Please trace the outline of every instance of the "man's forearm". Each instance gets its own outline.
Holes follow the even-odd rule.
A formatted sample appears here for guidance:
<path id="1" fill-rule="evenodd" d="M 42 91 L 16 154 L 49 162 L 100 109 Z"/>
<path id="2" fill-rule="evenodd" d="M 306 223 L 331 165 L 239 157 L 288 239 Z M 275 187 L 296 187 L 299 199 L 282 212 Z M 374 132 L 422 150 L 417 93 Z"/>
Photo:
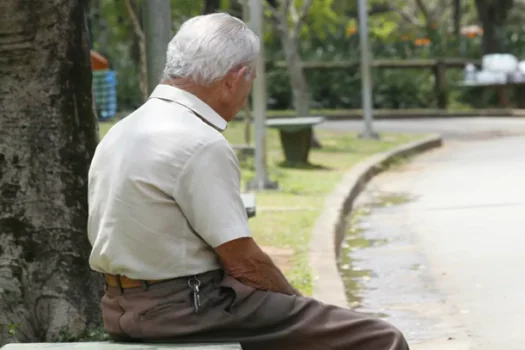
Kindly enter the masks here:
<path id="1" fill-rule="evenodd" d="M 231 268 L 226 270 L 227 273 L 241 282 L 256 289 L 276 292 L 291 295 L 301 296 L 301 294 L 294 288 L 290 284 L 279 269 L 275 265 L 269 257 L 267 261 L 251 261 L 250 264 L 243 264 L 243 268 Z M 252 267 L 247 270 L 246 266 Z"/>
<path id="2" fill-rule="evenodd" d="M 274 266 L 262 265 L 257 269 L 256 273 L 245 273 L 238 276 L 232 276 L 241 282 L 256 289 L 269 291 L 291 295 L 299 295 L 296 291 L 277 268 Z"/>
<path id="3" fill-rule="evenodd" d="M 215 248 L 219 256 L 222 266 L 227 274 L 243 283 L 256 289 L 276 292 L 291 295 L 295 295 L 299 296 L 302 295 L 293 288 L 279 269 L 268 255 L 264 253 L 251 237 L 245 237 L 227 242 Z"/>

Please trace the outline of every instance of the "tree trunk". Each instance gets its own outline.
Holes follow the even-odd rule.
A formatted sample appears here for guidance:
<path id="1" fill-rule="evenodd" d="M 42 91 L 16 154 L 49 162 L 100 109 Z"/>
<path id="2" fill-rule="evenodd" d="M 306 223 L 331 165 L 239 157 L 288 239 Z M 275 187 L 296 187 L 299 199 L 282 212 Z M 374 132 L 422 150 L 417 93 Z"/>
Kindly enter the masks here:
<path id="1" fill-rule="evenodd" d="M 148 80 L 147 78 L 148 94 L 151 94 L 156 87 L 161 81 L 162 75 L 166 62 L 166 53 L 167 47 L 172 38 L 172 29 L 171 6 L 169 0 L 158 0 L 154 1 L 142 1 L 142 7 L 143 14 L 142 17 L 142 26 L 145 37 L 145 46 Z"/>
<path id="2" fill-rule="evenodd" d="M 147 66 L 147 61 L 146 42 L 145 35 L 143 30 L 139 18 L 143 15 L 139 12 L 141 12 L 140 7 L 133 3 L 129 0 L 125 0 L 126 7 L 129 15 L 134 32 L 133 38 L 134 42 L 138 46 L 140 71 L 139 85 L 142 97 L 143 102 L 147 101 L 149 97 L 148 75 Z"/>
<path id="3" fill-rule="evenodd" d="M 308 116 L 309 114 L 310 97 L 306 78 L 298 54 L 297 43 L 289 37 L 288 33 L 282 33 L 280 34 L 282 48 L 283 48 L 289 72 L 292 92 L 293 104 L 298 116 L 303 117 Z"/>
<path id="4" fill-rule="evenodd" d="M 80 336 L 93 327 L 100 326 L 99 302 L 103 286 L 101 277 L 91 271 L 88 264 L 90 249 L 86 231 L 88 210 L 87 195 L 87 179 L 88 167 L 97 143 L 96 124 L 92 109 L 89 43 L 86 16 L 86 0 L 0 0 L 0 129 L 0 346 L 8 342 L 26 341 L 50 341 L 59 335 Z"/>
<path id="5" fill-rule="evenodd" d="M 217 12 L 220 8 L 220 0 L 204 0 L 204 3 L 203 14 L 209 14 Z"/>
<path id="6" fill-rule="evenodd" d="M 432 27 L 435 20 L 434 19 L 427 7 L 425 2 L 422 0 L 415 0 L 416 4 L 416 5 L 424 17 L 426 30 L 429 37 L 431 36 L 433 31 L 433 27 Z"/>
<path id="7" fill-rule="evenodd" d="M 281 31 L 280 35 L 281 45 L 284 51 L 290 77 L 293 103 L 297 116 L 301 117 L 305 117 L 309 115 L 310 105 L 310 97 L 307 80 L 298 55 L 297 41 L 290 37 L 289 33 Z M 311 144 L 313 148 L 321 148 L 321 145 L 314 132 L 312 136 Z"/>
<path id="8" fill-rule="evenodd" d="M 496 24 L 490 20 L 483 22 L 483 24 L 482 50 L 483 54 L 500 53 L 501 49 L 501 43 L 497 36 L 498 29 Z"/>
<path id="9" fill-rule="evenodd" d="M 245 0 L 231 0 L 229 4 L 229 6 L 228 13 L 233 16 L 242 20 L 244 20 L 249 21 L 248 17 L 245 17 L 244 12 L 243 14 L 244 8 L 245 7 L 249 6 L 247 4 L 245 5 Z"/>
<path id="10" fill-rule="evenodd" d="M 514 5 L 514 0 L 475 0 L 477 10 L 479 19 L 483 27 L 483 32 L 482 44 L 483 54 L 499 53 L 504 49 L 502 46 L 502 39 L 500 35 L 505 21 L 508 15 L 509 11 Z"/>
<path id="11" fill-rule="evenodd" d="M 454 34 L 458 43 L 459 43 L 461 33 L 461 19 L 462 15 L 461 10 L 461 0 L 454 0 L 453 4 L 454 8 L 453 12 L 454 16 L 453 15 L 454 27 Z"/>
<path id="12" fill-rule="evenodd" d="M 309 115 L 310 103 L 310 96 L 306 77 L 301 62 L 299 55 L 298 40 L 295 33 L 289 27 L 287 19 L 288 15 L 288 9 L 284 9 L 280 10 L 280 5 L 278 1 L 274 0 L 267 0 L 267 2 L 273 9 L 273 13 L 272 18 L 281 43 L 281 47 L 284 52 L 290 76 L 290 80 L 292 92 L 292 100 L 297 116 L 304 117 Z M 322 148 L 314 132 L 312 134 L 311 146 L 314 148 Z M 279 11 L 285 11 L 284 13 Z"/>

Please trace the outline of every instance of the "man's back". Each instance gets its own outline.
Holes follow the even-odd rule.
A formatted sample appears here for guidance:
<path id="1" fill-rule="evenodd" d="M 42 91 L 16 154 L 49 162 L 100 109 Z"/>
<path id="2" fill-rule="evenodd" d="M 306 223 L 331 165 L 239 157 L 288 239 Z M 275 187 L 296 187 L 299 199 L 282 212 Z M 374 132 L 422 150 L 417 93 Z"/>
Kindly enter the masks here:
<path id="1" fill-rule="evenodd" d="M 175 187 L 189 159 L 201 148 L 215 142 L 226 142 L 221 133 L 205 123 L 185 106 L 159 99 L 151 99 L 138 110 L 114 126 L 99 144 L 90 168 L 89 181 L 90 216 L 88 226 L 89 238 L 93 246 L 90 262 L 93 268 L 101 272 L 124 275 L 131 278 L 164 279 L 200 273 L 219 268 L 214 250 L 193 232 L 174 198 Z"/>

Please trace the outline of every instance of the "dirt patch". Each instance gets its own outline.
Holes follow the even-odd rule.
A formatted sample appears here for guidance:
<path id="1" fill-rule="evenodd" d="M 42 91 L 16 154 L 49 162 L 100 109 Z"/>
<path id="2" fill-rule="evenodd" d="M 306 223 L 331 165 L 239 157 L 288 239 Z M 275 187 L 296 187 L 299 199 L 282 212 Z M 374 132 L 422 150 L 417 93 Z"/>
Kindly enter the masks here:
<path id="1" fill-rule="evenodd" d="M 279 248 L 271 246 L 261 246 L 264 252 L 269 255 L 282 272 L 285 273 L 291 269 L 291 259 L 294 253 L 294 250 L 290 248 Z"/>

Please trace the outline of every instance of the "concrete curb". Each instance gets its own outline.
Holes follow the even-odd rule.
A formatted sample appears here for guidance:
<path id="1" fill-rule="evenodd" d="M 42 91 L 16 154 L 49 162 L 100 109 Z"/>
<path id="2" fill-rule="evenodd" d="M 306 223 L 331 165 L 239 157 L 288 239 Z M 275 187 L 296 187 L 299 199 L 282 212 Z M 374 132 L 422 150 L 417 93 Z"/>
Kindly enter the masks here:
<path id="1" fill-rule="evenodd" d="M 333 192 L 326 198 L 323 211 L 317 220 L 313 230 L 310 248 L 309 260 L 312 271 L 313 297 L 325 303 L 347 308 L 348 304 L 343 283 L 340 277 L 336 263 L 339 250 L 345 231 L 347 218 L 352 209 L 354 201 L 370 179 L 382 171 L 397 158 L 404 157 L 442 146 L 442 140 L 440 136 L 434 135 L 421 140 L 409 143 L 392 150 L 374 155 L 352 167 L 344 176 Z"/>

